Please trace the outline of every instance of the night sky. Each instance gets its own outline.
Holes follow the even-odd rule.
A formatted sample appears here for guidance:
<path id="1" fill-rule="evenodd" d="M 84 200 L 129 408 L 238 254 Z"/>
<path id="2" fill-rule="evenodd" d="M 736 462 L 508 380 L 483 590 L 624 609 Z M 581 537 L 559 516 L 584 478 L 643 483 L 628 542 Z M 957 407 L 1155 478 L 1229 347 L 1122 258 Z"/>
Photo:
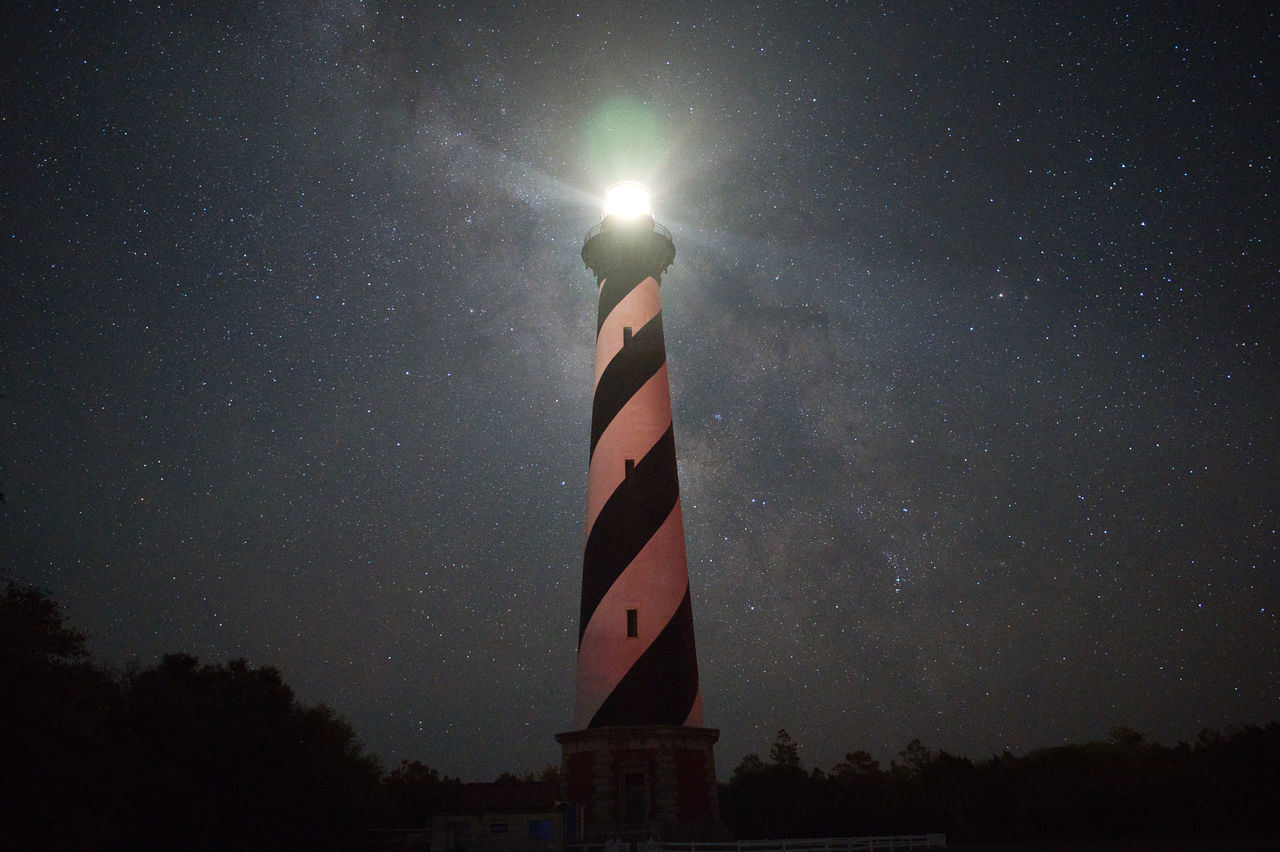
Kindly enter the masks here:
<path id="1" fill-rule="evenodd" d="M 0 118 L 4 246 L 0 261 L 0 576 L 49 591 L 103 663 L 149 665 L 169 651 L 276 666 L 303 701 L 331 704 L 388 767 L 407 757 L 471 781 L 559 762 L 555 732 L 570 729 L 590 418 L 595 286 L 578 253 L 611 181 L 645 180 L 678 252 L 663 282 L 667 350 L 707 724 L 720 729 L 719 776 L 788 728 L 806 764 L 827 769 L 857 748 L 888 761 L 911 739 L 972 758 L 1100 738 L 1125 725 L 1164 743 L 1280 716 L 1280 187 L 1280 13 L 1196 4 L 1102 3 L 514 3 L 116 3 L 24 4 L 4 25 Z"/>

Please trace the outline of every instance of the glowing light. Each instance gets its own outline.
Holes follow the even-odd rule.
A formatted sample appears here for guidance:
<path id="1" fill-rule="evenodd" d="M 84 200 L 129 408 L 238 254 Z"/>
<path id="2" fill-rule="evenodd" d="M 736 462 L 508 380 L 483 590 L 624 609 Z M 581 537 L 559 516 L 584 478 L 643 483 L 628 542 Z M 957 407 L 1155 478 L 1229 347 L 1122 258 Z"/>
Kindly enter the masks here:
<path id="1" fill-rule="evenodd" d="M 629 219 L 640 218 L 651 215 L 648 190 L 642 185 L 632 180 L 611 185 L 606 192 L 604 216 L 616 216 Z"/>

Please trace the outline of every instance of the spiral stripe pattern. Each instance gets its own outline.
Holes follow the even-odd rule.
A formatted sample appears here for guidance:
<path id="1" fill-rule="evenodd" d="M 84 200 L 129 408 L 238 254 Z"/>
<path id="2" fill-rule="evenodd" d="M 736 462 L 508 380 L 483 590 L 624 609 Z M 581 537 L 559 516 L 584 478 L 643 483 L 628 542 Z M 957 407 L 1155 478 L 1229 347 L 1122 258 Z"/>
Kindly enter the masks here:
<path id="1" fill-rule="evenodd" d="M 661 311 L 658 270 L 619 267 L 597 271 L 599 287 L 595 382 L 577 673 L 576 715 L 578 728 L 641 725 L 702 725 L 702 718 Z"/>

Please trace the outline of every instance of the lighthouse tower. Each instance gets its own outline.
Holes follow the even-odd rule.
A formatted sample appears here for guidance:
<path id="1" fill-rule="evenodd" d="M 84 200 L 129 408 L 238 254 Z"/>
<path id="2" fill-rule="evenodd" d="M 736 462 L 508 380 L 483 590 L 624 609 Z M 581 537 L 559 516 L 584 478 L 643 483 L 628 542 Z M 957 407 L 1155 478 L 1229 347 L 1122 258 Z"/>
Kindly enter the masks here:
<path id="1" fill-rule="evenodd" d="M 669 231 L 654 222 L 643 186 L 626 182 L 610 188 L 602 222 L 589 232 L 581 255 L 598 280 L 598 307 L 586 528 L 575 693 L 575 730 L 557 735 L 562 747 L 566 798 L 580 807 L 583 839 L 633 838 L 708 839 L 721 835 L 712 747 L 719 733 L 703 724 L 659 291 L 661 277 L 676 253 Z"/>

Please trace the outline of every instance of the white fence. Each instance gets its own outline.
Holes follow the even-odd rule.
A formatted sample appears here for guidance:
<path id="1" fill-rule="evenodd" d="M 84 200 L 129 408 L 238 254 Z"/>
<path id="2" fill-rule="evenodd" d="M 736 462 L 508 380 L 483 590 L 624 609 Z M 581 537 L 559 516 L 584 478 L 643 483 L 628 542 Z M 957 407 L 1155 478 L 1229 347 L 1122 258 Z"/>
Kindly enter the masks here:
<path id="1" fill-rule="evenodd" d="M 946 847 L 946 834 L 932 834 L 806 839 L 788 839 L 728 842 L 687 842 L 639 841 L 632 844 L 623 841 L 595 844 L 569 844 L 566 848 L 572 852 L 664 852 L 862 852 L 866 850 L 902 850 Z"/>

